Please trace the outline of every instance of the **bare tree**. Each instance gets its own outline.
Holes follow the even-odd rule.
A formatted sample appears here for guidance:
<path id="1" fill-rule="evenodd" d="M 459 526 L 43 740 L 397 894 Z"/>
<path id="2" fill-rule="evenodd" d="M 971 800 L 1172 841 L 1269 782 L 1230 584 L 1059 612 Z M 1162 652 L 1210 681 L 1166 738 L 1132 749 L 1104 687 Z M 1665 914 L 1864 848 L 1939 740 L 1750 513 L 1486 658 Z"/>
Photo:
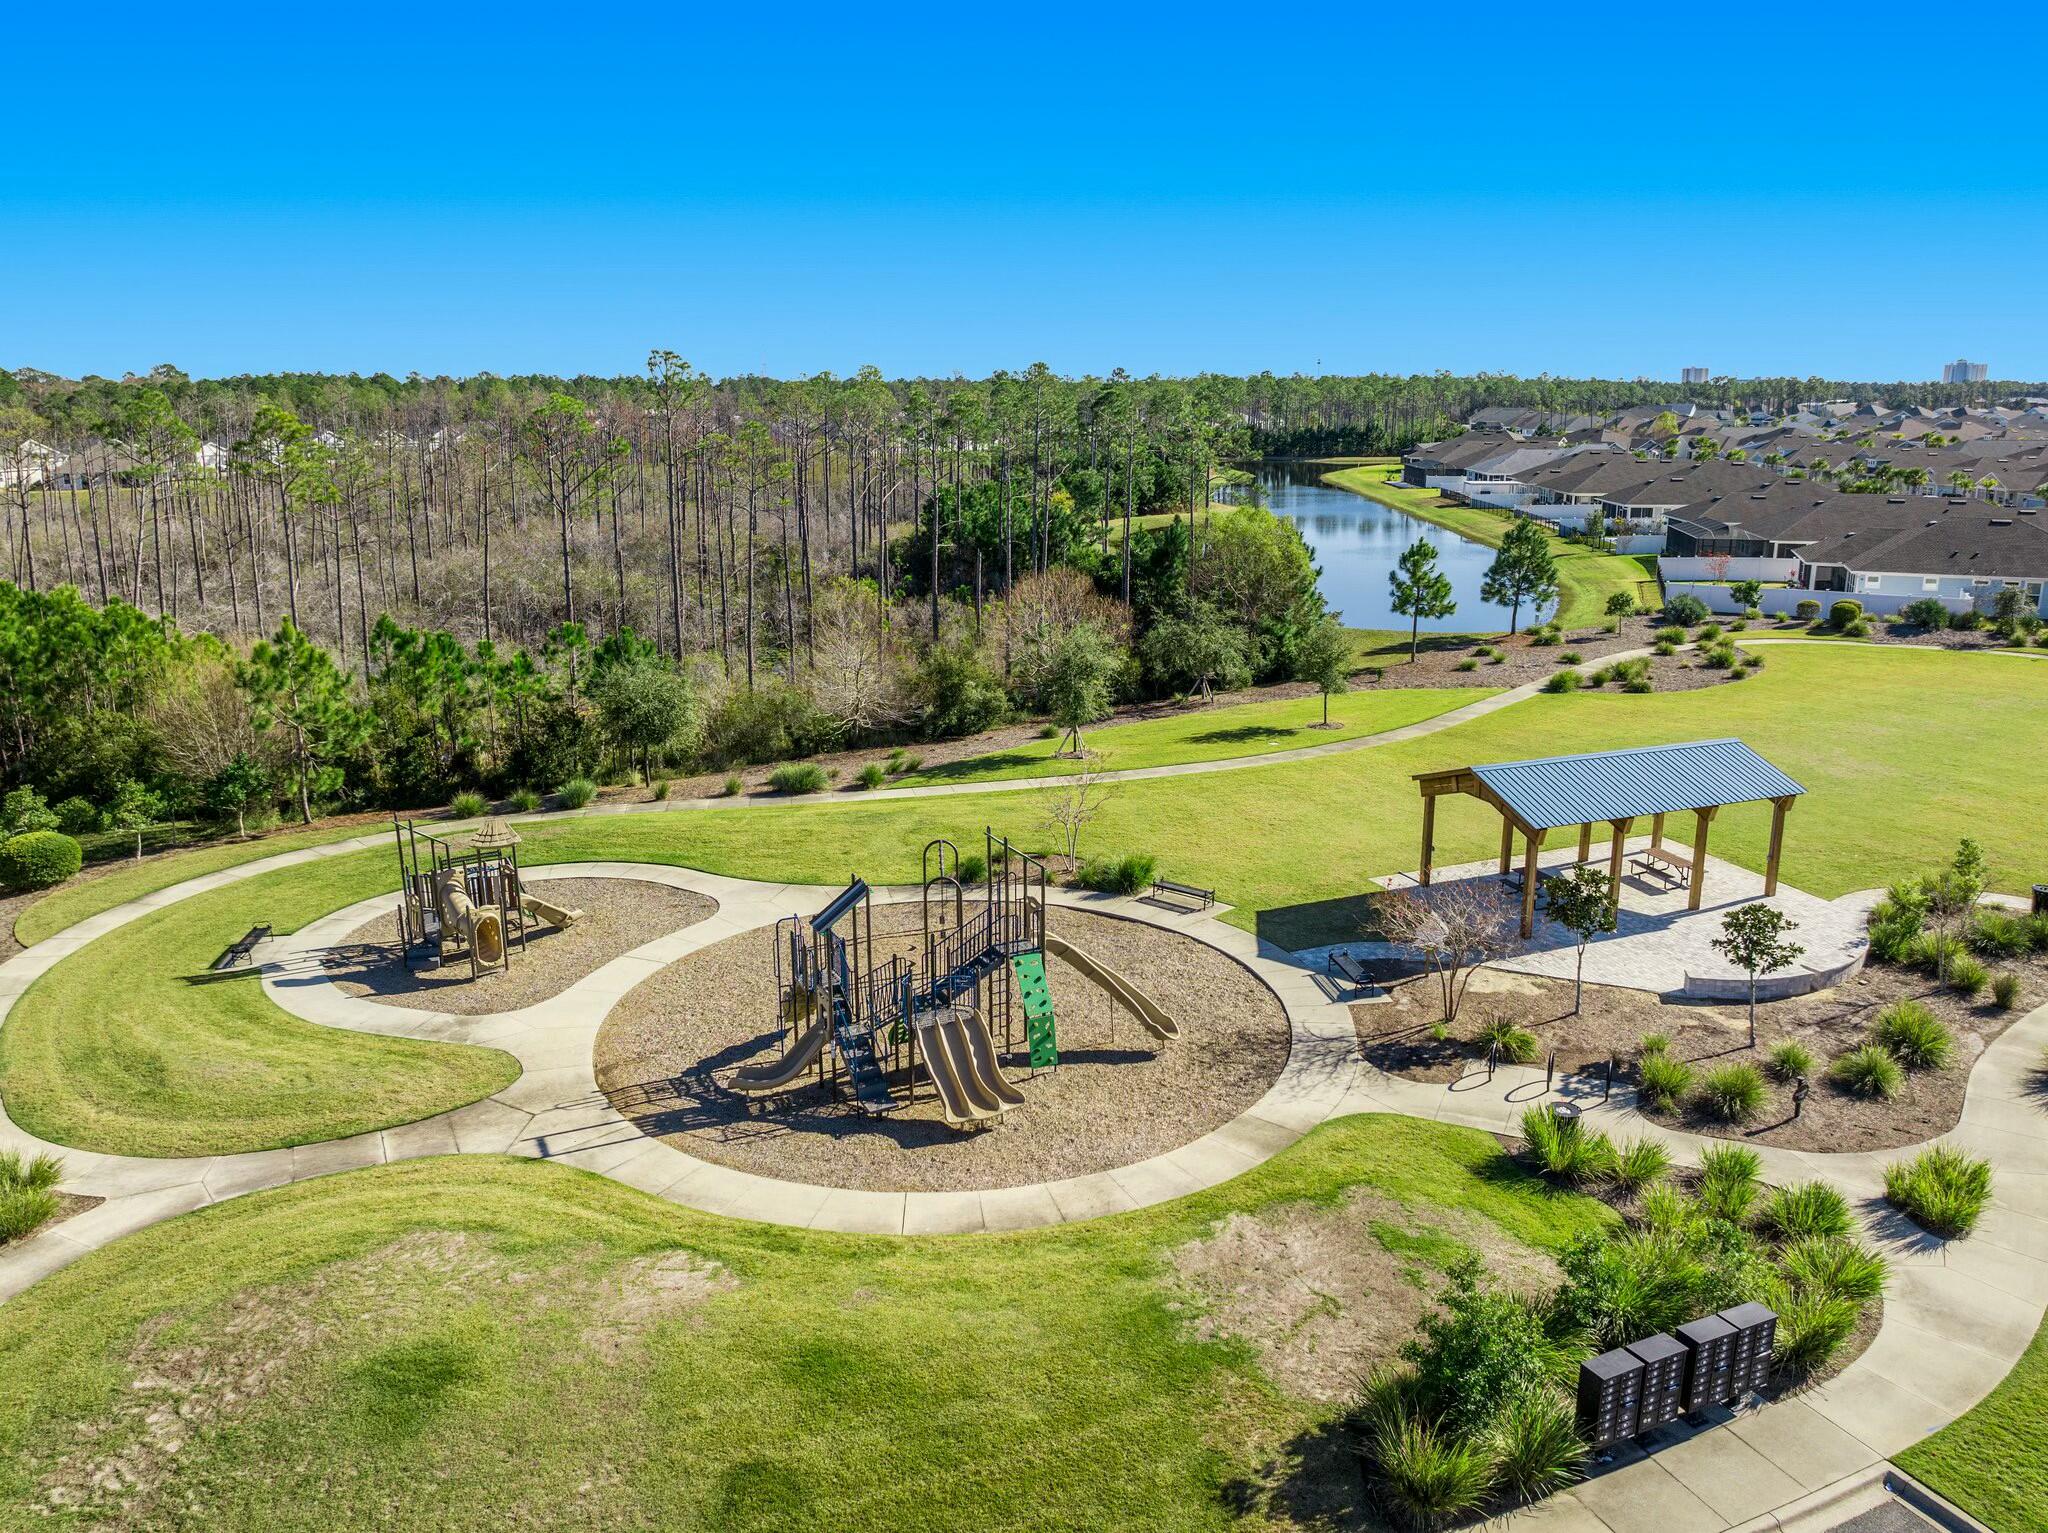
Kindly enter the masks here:
<path id="1" fill-rule="evenodd" d="M 1376 901 L 1370 934 L 1419 950 L 1438 982 L 1444 1022 L 1455 1022 L 1471 978 L 1482 968 L 1514 951 L 1519 933 L 1519 910 L 1492 880 L 1473 880 L 1433 886 L 1427 893 L 1405 890 L 1393 892 Z"/>
<path id="2" fill-rule="evenodd" d="M 1057 839 L 1069 874 L 1079 868 L 1078 847 L 1082 832 L 1100 813 L 1110 798 L 1110 792 L 1104 782 L 1104 759 L 1101 755 L 1083 752 L 1077 770 L 1063 779 L 1059 787 L 1052 791 L 1046 804 L 1044 823 Z"/>

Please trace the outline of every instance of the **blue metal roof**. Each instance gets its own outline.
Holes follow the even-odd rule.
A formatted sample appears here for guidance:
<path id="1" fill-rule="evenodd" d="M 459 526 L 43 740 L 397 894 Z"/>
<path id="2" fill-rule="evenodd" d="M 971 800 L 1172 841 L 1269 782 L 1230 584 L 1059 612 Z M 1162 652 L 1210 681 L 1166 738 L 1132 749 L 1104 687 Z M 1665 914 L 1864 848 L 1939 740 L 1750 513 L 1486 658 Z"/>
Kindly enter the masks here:
<path id="1" fill-rule="evenodd" d="M 1805 789 L 1736 738 L 1724 738 L 1477 766 L 1470 770 L 1530 828 L 1543 829 L 1800 795 Z"/>

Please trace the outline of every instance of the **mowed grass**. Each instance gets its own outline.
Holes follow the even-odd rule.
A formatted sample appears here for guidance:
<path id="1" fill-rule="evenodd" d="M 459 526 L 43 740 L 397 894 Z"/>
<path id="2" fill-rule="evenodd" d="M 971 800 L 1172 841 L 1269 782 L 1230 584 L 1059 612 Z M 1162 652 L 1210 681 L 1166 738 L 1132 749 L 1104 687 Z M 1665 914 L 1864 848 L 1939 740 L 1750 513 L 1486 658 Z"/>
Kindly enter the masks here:
<path id="1" fill-rule="evenodd" d="M 1492 696 L 1500 689 L 1363 689 L 1332 696 L 1329 700 L 1329 728 L 1322 728 L 1323 700 L 1320 695 L 1181 712 L 1159 718 L 1086 730 L 1083 739 L 1098 770 L 1125 770 L 1188 762 L 1253 756 L 1347 740 L 1406 727 Z M 1072 756 L 1056 757 L 1057 737 L 929 768 L 893 781 L 892 788 L 1073 774 L 1083 764 Z"/>
<path id="2" fill-rule="evenodd" d="M 2042 1424 L 2048 1421 L 2048 1321 L 2044 1323 L 2025 1354 L 1993 1392 L 1964 1416 L 1896 1456 L 1898 1465 L 1999 1533 L 2048 1533 L 2048 1456 L 2042 1449 Z"/>
<path id="3" fill-rule="evenodd" d="M 251 970 L 220 979 L 202 977 L 206 965 L 257 921 L 285 933 L 394 882 L 391 856 L 379 849 L 278 870 L 168 907 L 100 937 L 52 968 L 17 1001 L 0 1033 L 0 1097 L 19 1126 L 62 1145 L 150 1157 L 219 1154 L 316 1142 L 417 1120 L 479 1100 L 518 1078 L 518 1062 L 500 1050 L 377 1036 L 315 1025 L 292 1018 L 267 998 Z"/>
<path id="4" fill-rule="evenodd" d="M 1655 562 L 1648 557 L 1598 552 L 1554 538 L 1551 549 L 1558 569 L 1561 599 L 1558 617 L 1568 627 L 1587 627 L 1603 619 L 1606 601 L 1616 592 L 1627 592 L 1639 605 L 1654 606 L 1658 599 Z M 1449 502 L 1432 490 L 1422 490 L 1399 483 L 1399 466 L 1362 467 L 1339 470 L 1325 476 L 1325 482 L 1381 502 L 1490 547 L 1497 547 L 1513 518 L 1508 513 Z"/>
<path id="5" fill-rule="evenodd" d="M 1612 1216 L 1592 1200 L 1555 1192 L 1504 1162 L 1486 1134 L 1417 1120 L 1359 1116 L 1327 1125 L 1261 1168 L 1210 1192 L 1135 1214 L 1019 1235 L 930 1239 L 838 1236 L 711 1218 L 561 1166 L 492 1157 L 451 1157 L 347 1174 L 235 1199 L 125 1238 L 50 1277 L 0 1310 L 0 1524 L 34 1526 L 52 1494 L 117 1464 L 128 1482 L 88 1496 L 89 1513 L 122 1506 L 125 1525 L 280 1530 L 566 1527 L 955 1529 L 961 1527 L 1219 1529 L 1237 1525 L 1233 1491 L 1334 1413 L 1278 1392 L 1235 1339 L 1201 1340 L 1166 1258 L 1226 1215 L 1303 1201 L 1329 1204 L 1365 1184 L 1410 1204 L 1469 1209 L 1519 1241 L 1549 1250 Z M 637 1266 L 682 1252 L 713 1279 L 706 1292 L 633 1315 L 649 1289 Z M 149 1413 L 169 1400 L 178 1449 Z"/>

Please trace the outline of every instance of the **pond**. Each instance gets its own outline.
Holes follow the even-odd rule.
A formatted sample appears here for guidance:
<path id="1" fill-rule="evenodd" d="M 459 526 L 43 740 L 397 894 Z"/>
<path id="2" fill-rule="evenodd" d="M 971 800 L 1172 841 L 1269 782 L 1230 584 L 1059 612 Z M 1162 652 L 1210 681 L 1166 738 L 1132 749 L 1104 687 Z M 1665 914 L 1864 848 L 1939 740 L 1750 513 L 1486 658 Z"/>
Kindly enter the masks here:
<path id="1" fill-rule="evenodd" d="M 1436 547 L 1438 567 L 1451 579 L 1458 610 L 1449 618 L 1422 622 L 1423 632 L 1505 632 L 1510 610 L 1481 600 L 1480 587 L 1495 550 L 1379 502 L 1320 482 L 1327 466 L 1303 463 L 1266 465 L 1259 472 L 1270 510 L 1295 524 L 1306 541 L 1321 572 L 1319 587 L 1328 606 L 1352 629 L 1408 629 L 1411 621 L 1393 611 L 1389 574 L 1403 551 L 1420 537 Z"/>

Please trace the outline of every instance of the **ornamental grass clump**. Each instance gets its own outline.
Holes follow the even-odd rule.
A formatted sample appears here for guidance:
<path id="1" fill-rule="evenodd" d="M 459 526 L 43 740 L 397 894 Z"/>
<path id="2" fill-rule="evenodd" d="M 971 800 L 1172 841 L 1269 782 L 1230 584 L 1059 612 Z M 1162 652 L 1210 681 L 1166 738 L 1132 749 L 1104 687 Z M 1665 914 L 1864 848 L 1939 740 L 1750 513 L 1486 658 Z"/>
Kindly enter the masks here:
<path id="1" fill-rule="evenodd" d="M 1692 1083 L 1693 1073 L 1688 1065 L 1664 1052 L 1660 1051 L 1643 1056 L 1638 1065 L 1639 1091 L 1643 1102 L 1654 1110 L 1665 1113 L 1674 1113 Z"/>
<path id="2" fill-rule="evenodd" d="M 1789 1241 L 1807 1237 L 1848 1235 L 1855 1226 L 1848 1202 L 1840 1192 L 1825 1182 L 1812 1181 L 1777 1189 L 1766 1198 L 1757 1220 L 1759 1227 L 1781 1240 Z"/>
<path id="3" fill-rule="evenodd" d="M 1777 1044 L 1770 1050 L 1766 1067 L 1771 1075 L 1782 1082 L 1812 1075 L 1815 1063 L 1813 1055 L 1800 1043 L 1788 1040 Z"/>
<path id="4" fill-rule="evenodd" d="M 1937 1070 L 1945 1067 L 1953 1056 L 1954 1040 L 1949 1031 L 1925 1004 L 1913 999 L 1901 999 L 1890 1004 L 1881 1011 L 1872 1030 L 1872 1042 L 1884 1049 L 1909 1070 Z"/>
<path id="5" fill-rule="evenodd" d="M 1532 1033 L 1505 1019 L 1496 1019 L 1488 1022 L 1480 1029 L 1476 1040 L 1480 1047 L 1492 1050 L 1500 1061 L 1513 1064 L 1528 1064 L 1536 1059 L 1539 1048 L 1538 1040 Z"/>
<path id="6" fill-rule="evenodd" d="M 1761 1191 L 1761 1158 L 1755 1151 L 1743 1146 L 1726 1145 L 1710 1148 L 1702 1154 L 1698 1199 L 1703 1210 L 1710 1216 L 1741 1225 Z"/>
<path id="7" fill-rule="evenodd" d="M 596 784 L 589 778 L 577 777 L 566 782 L 557 790 L 557 797 L 563 807 L 573 810 L 584 808 L 596 798 L 598 790 Z"/>
<path id="8" fill-rule="evenodd" d="M 1668 1172 L 1670 1161 L 1669 1151 L 1661 1142 L 1645 1137 L 1640 1137 L 1616 1149 L 1610 1173 L 1611 1180 L 1616 1189 L 1629 1196 L 1639 1196 L 1661 1182 Z"/>
<path id="9" fill-rule="evenodd" d="M 1886 1101 L 1895 1099 L 1903 1088 L 1904 1072 L 1896 1059 L 1882 1047 L 1871 1043 L 1840 1055 L 1830 1066 L 1829 1079 L 1841 1088 L 1855 1095 Z"/>
<path id="10" fill-rule="evenodd" d="M 1732 1063 L 1712 1069 L 1702 1079 L 1695 1095 L 1696 1104 L 1711 1116 L 1725 1123 L 1743 1124 L 1753 1121 L 1762 1108 L 1768 1094 L 1763 1075 L 1754 1064 Z"/>
<path id="11" fill-rule="evenodd" d="M 1973 1230 L 1991 1194 L 1992 1172 L 1989 1162 L 1949 1146 L 1935 1145 L 1910 1161 L 1893 1163 L 1884 1170 L 1886 1199 L 1916 1222 L 1941 1237 L 1958 1239 Z"/>
<path id="12" fill-rule="evenodd" d="M 776 767 L 769 775 L 768 781 L 771 788 L 778 793 L 798 795 L 825 791 L 830 781 L 823 768 L 814 763 L 791 763 Z"/>
<path id="13" fill-rule="evenodd" d="M 1605 1135 L 1587 1128 L 1579 1116 L 1559 1113 L 1554 1106 L 1528 1108 L 1521 1117 L 1521 1133 L 1544 1175 L 1578 1187 L 1598 1180 L 1611 1172 L 1615 1159 L 1615 1150 Z"/>

